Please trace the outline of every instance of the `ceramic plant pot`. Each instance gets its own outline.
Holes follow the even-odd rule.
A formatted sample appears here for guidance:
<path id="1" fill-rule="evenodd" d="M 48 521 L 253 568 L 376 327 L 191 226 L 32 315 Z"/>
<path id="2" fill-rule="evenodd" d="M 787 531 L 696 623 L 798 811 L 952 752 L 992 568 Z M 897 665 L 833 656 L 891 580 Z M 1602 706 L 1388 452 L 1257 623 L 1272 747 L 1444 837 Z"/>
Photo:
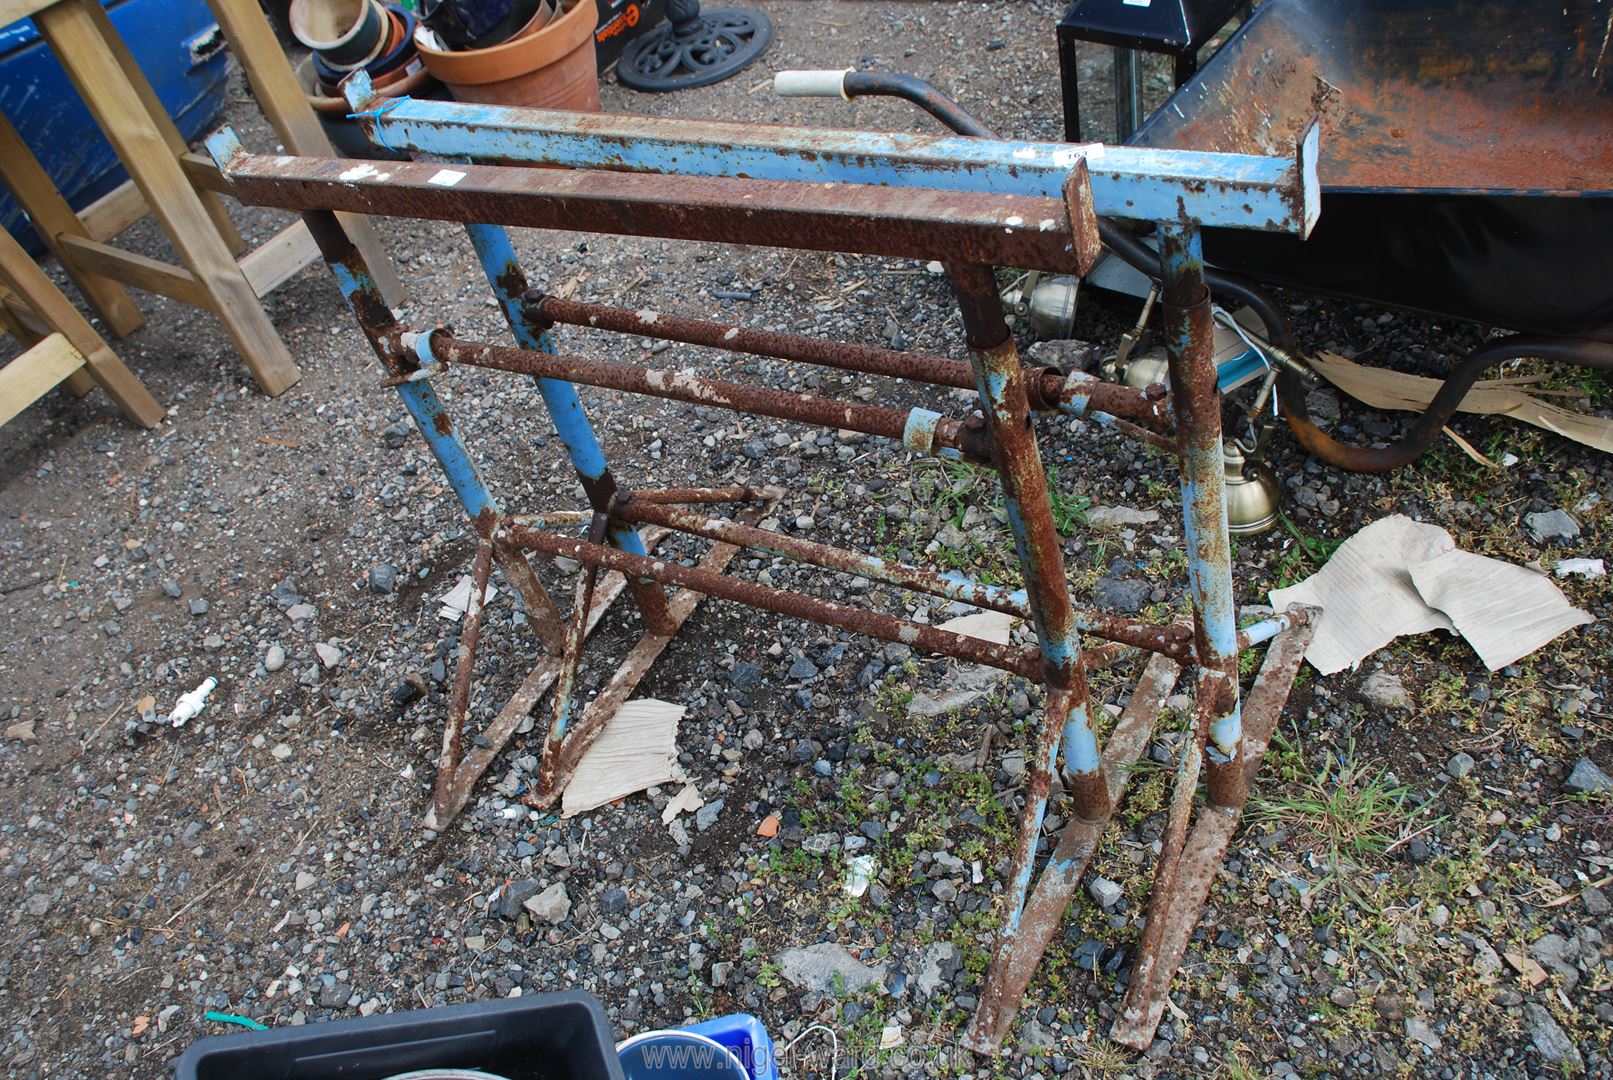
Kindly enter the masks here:
<path id="1" fill-rule="evenodd" d="M 394 24 L 390 15 L 377 0 L 293 0 L 289 14 L 293 33 L 300 42 L 319 53 L 326 64 L 337 70 L 352 70 L 373 60 L 386 48 L 394 31 Z"/>
<path id="2" fill-rule="evenodd" d="M 594 0 L 574 0 L 572 9 L 545 21 L 548 13 L 543 5 L 518 36 L 491 48 L 451 51 L 434 48 L 417 33 L 416 44 L 427 69 L 449 87 L 454 97 L 460 101 L 580 111 L 599 111 L 600 103 L 593 35 L 599 14 Z"/>

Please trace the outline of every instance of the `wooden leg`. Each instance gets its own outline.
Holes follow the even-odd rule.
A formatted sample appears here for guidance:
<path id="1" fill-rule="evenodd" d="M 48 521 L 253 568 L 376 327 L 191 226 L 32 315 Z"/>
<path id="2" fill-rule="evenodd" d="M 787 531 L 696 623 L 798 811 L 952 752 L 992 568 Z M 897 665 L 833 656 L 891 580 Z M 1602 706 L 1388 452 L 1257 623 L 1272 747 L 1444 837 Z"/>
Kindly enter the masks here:
<path id="1" fill-rule="evenodd" d="M 40 343 L 49 333 L 34 329 L 36 324 L 42 327 L 37 316 L 23 308 L 18 300 L 4 287 L 0 285 L 0 331 L 9 334 L 27 350 Z M 62 381 L 62 388 L 75 397 L 84 397 L 97 385 L 81 365 Z"/>
<path id="2" fill-rule="evenodd" d="M 188 146 L 102 6 L 95 4 L 84 9 L 91 15 L 109 54 L 116 60 L 128 83 L 132 86 L 140 104 L 162 137 L 170 152 L 176 158 L 188 152 Z M 245 239 L 240 235 L 221 198 L 213 192 L 198 191 L 198 197 L 233 258 L 241 254 L 248 248 Z"/>
<path id="3" fill-rule="evenodd" d="M 66 342 L 87 367 L 91 377 L 102 386 L 130 419 L 146 427 L 154 427 L 162 421 L 165 411 L 70 302 L 7 232 L 0 228 L 0 281 Z M 51 385 L 70 375 L 71 370 L 63 372 Z M 44 354 L 55 358 L 55 352 Z"/>
<path id="4" fill-rule="evenodd" d="M 87 396 L 98 385 L 85 367 L 81 367 L 66 377 L 61 384 L 62 388 L 73 397 L 80 398 Z"/>
<path id="5" fill-rule="evenodd" d="M 0 424 L 6 423 L 47 393 L 82 370 L 84 360 L 61 333 L 49 336 L 0 368 Z"/>
<path id="6" fill-rule="evenodd" d="M 63 235 L 89 236 L 87 230 L 58 190 L 23 139 L 5 116 L 0 113 L 0 180 L 9 188 L 17 202 L 28 214 L 36 231 L 113 334 L 122 337 L 143 324 L 144 316 L 129 292 L 118 282 L 81 270 L 62 249 L 57 238 Z"/>
<path id="7" fill-rule="evenodd" d="M 192 275 L 205 290 L 238 349 L 264 391 L 274 397 L 293 385 L 301 374 L 225 242 L 215 228 L 200 199 L 124 71 L 107 49 L 95 15 L 100 9 L 95 0 L 62 0 L 36 14 L 35 23 L 136 183 Z"/>
<path id="8" fill-rule="evenodd" d="M 25 315 L 18 307 L 19 302 L 7 287 L 0 286 L 0 329 L 14 338 L 25 348 L 35 344 L 45 336 L 34 329 Z"/>
<path id="9" fill-rule="evenodd" d="M 317 156 L 332 156 L 332 147 L 283 53 L 257 0 L 207 0 L 234 54 L 241 64 L 258 103 L 289 153 Z M 385 251 L 369 218 L 338 212 L 345 232 L 361 253 L 388 306 L 398 306 L 403 300 L 404 290 L 393 263 Z"/>

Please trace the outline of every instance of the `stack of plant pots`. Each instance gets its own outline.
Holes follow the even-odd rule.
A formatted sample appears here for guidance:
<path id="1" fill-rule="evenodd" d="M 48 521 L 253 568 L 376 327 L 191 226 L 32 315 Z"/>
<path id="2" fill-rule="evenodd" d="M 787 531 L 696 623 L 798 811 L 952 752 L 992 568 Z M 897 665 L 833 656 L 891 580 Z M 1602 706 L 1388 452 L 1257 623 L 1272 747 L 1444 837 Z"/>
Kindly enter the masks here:
<path id="1" fill-rule="evenodd" d="M 461 101 L 597 112 L 600 106 L 594 43 L 598 12 L 595 0 L 426 0 L 414 41 L 425 67 Z"/>
<path id="2" fill-rule="evenodd" d="M 346 157 L 396 157 L 373 147 L 348 117 L 350 110 L 341 90 L 341 82 L 354 71 L 364 69 L 377 93 L 384 97 L 432 97 L 441 94 L 440 86 L 423 63 L 415 43 L 416 17 L 402 7 L 382 5 L 378 0 L 293 0 L 288 17 L 295 37 L 313 52 L 297 69 L 298 78 L 334 145 Z"/>

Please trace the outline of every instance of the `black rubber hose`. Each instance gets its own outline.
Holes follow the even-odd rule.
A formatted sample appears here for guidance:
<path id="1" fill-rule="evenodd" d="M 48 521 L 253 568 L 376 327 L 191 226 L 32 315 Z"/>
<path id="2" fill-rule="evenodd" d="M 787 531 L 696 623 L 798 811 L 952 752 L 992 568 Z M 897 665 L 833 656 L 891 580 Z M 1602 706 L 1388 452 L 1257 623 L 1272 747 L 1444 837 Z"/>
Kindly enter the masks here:
<path id="1" fill-rule="evenodd" d="M 1519 334 L 1491 341 L 1473 351 L 1446 379 L 1428 407 L 1402 439 L 1384 448 L 1356 447 L 1341 443 L 1319 429 L 1310 417 L 1305 403 L 1306 389 L 1297 374 L 1284 369 L 1277 381 L 1279 395 L 1291 429 L 1305 450 L 1330 463 L 1352 471 L 1384 472 L 1412 463 L 1437 438 L 1475 382 L 1489 368 L 1512 359 L 1537 358 L 1608 371 L 1613 369 L 1613 343 Z"/>
<path id="2" fill-rule="evenodd" d="M 989 138 L 997 137 L 992 131 L 931 84 L 919 78 L 902 73 L 850 71 L 843 77 L 842 90 L 847 97 L 870 96 L 896 97 L 909 101 L 929 113 L 954 132 L 965 136 Z"/>

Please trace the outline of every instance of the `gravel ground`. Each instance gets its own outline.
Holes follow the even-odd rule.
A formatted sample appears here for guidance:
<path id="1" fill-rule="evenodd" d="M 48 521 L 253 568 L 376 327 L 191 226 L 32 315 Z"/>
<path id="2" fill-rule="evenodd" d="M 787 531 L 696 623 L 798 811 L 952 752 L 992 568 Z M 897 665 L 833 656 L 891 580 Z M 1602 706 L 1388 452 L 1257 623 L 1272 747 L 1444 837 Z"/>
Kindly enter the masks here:
<path id="1" fill-rule="evenodd" d="M 1043 1076 L 1084 1071 L 1144 1075 L 1609 1075 L 1612 806 L 1602 784 L 1611 759 L 1608 579 L 1563 583 L 1601 621 L 1494 675 L 1461 642 L 1434 636 L 1398 641 L 1351 674 L 1301 680 L 1153 1047 L 1138 1058 L 1104 1038 L 1128 974 L 1167 790 L 1172 731 L 1160 736 L 1032 988 L 1008 1052 L 989 1062 L 954 1049 L 986 963 L 1038 692 L 1015 680 L 981 683 L 975 699 L 933 718 L 914 714 L 971 673 L 891 647 L 715 602 L 701 608 L 639 690 L 686 706 L 681 761 L 708 805 L 663 827 L 663 790 L 567 820 L 531 816 L 513 802 L 538 742 L 518 736 L 443 837 L 422 830 L 455 635 L 435 602 L 469 567 L 473 538 L 319 266 L 275 292 L 268 306 L 305 374 L 281 399 L 258 395 L 216 324 L 188 308 L 143 296 L 151 321 L 118 349 L 173 412 L 158 432 L 132 430 L 101 398 L 50 397 L 0 432 L 0 801 L 2 1059 L 15 1077 L 162 1076 L 218 1009 L 278 1026 L 570 987 L 598 994 L 622 1034 L 742 1009 L 785 1038 L 825 1021 L 873 1074 Z M 990 575 L 1007 571 L 1010 554 L 990 486 L 862 438 L 586 391 L 583 396 L 625 483 L 787 483 L 779 521 L 802 534 Z M 1328 543 L 1394 511 L 1446 526 L 1466 548 L 1518 561 L 1609 555 L 1613 470 L 1606 457 L 1533 429 L 1463 417 L 1462 435 L 1511 468 L 1485 470 L 1448 443 L 1391 477 L 1348 475 L 1304 457 L 1281 433 L 1271 449 L 1295 526 L 1236 544 L 1240 603 L 1314 570 Z M 763 81 L 770 69 L 871 63 L 932 78 L 999 131 L 1052 137 L 1059 129 L 1051 6 L 767 2 L 779 39 L 760 69 L 710 89 L 649 99 L 606 87 L 606 109 L 928 131 L 926 120 L 896 103 L 778 102 Z M 909 262 L 527 233 L 518 237 L 535 283 L 596 299 L 962 356 L 960 327 L 944 281 Z M 1076 421 L 1043 425 L 1074 587 L 1111 605 L 1170 615 L 1186 575 L 1166 462 Z M 506 505 L 523 510 L 583 505 L 558 444 L 535 418 L 533 391 L 509 378 L 456 375 L 450 405 Z M 1479 329 L 1292 295 L 1286 298 L 1305 345 L 1435 374 L 1481 338 Z M 465 240 L 446 226 L 403 223 L 388 238 L 413 294 L 404 318 L 495 338 L 501 331 Z M 767 385 L 935 404 L 887 382 L 567 331 L 563 347 L 585 355 L 732 373 Z M 537 653 L 507 588 L 490 609 L 475 714 L 491 716 Z M 944 604 L 743 555 L 733 569 L 767 582 L 882 603 L 936 622 L 958 613 Z M 220 681 L 205 712 L 181 730 L 141 719 L 142 698 L 162 711 L 209 674 Z M 635 633 L 626 613 L 608 622 L 583 671 L 596 688 Z M 1552 385 L 1607 413 L 1608 383 L 1546 368 Z M 1541 543 L 1524 530 L 1524 515 L 1562 508 L 1579 535 Z M 1343 402 L 1341 426 L 1384 437 L 1402 422 Z M 1085 526 L 1099 505 L 1160 513 L 1151 524 Z M 260 118 L 238 99 L 229 114 L 250 147 L 270 145 Z M 1091 309 L 1077 332 L 1111 347 L 1123 321 Z M 860 901 L 841 887 L 851 859 L 868 854 L 876 872 Z M 1096 680 L 1105 703 L 1119 705 L 1137 671 L 1122 666 Z M 284 219 L 247 211 L 241 221 L 260 240 Z M 148 222 L 127 239 L 154 254 L 164 245 Z M 794 1075 L 828 1075 L 822 1055 Z M 1089 116 L 1107 114 L 1098 78 Z"/>

